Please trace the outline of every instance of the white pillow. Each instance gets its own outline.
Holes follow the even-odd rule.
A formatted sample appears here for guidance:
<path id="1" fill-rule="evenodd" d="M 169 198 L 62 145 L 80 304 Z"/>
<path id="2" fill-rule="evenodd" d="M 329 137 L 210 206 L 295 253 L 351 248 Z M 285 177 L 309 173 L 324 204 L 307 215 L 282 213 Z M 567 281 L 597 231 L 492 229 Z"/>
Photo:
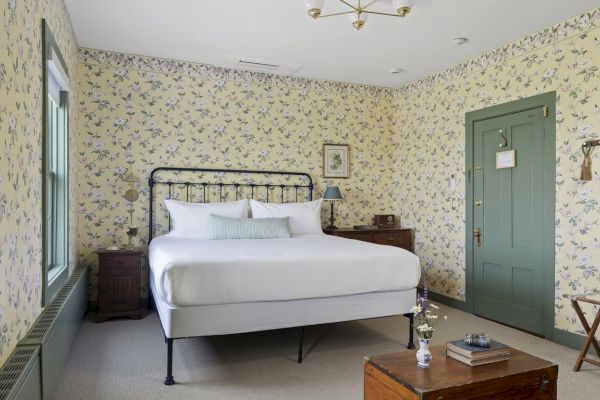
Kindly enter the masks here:
<path id="1" fill-rule="evenodd" d="M 253 200 L 250 200 L 251 209 L 253 218 L 274 218 L 289 217 L 290 230 L 293 235 L 297 235 L 323 233 L 321 226 L 321 205 L 322 199 L 301 203 L 287 203 L 283 204 L 273 203 L 264 203 Z"/>
<path id="2" fill-rule="evenodd" d="M 227 217 L 236 218 L 247 218 L 248 214 L 248 200 L 244 199 L 233 202 L 211 203 L 191 203 L 175 200 L 165 200 L 165 204 L 170 214 L 172 227 L 170 234 L 175 236 L 190 237 L 208 239 L 208 223 L 210 214 Z"/>

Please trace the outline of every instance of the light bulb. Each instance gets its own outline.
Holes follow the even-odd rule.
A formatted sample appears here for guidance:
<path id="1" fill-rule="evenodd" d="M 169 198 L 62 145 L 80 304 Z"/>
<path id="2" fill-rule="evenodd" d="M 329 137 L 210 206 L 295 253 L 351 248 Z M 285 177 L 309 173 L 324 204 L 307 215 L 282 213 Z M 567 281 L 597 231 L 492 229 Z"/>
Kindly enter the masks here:
<path id="1" fill-rule="evenodd" d="M 349 14 L 349 17 L 351 22 L 355 29 L 359 30 L 364 27 L 365 23 L 368 18 L 368 14 L 364 13 L 360 12 L 362 13 L 355 13 Z"/>
<path id="2" fill-rule="evenodd" d="M 319 17 L 324 4 L 324 0 L 305 0 L 305 6 L 307 11 L 309 15 L 310 16 L 315 19 Z"/>
<path id="3" fill-rule="evenodd" d="M 399 16 L 404 17 L 409 14 L 414 4 L 415 0 L 393 0 L 393 2 L 394 8 Z"/>

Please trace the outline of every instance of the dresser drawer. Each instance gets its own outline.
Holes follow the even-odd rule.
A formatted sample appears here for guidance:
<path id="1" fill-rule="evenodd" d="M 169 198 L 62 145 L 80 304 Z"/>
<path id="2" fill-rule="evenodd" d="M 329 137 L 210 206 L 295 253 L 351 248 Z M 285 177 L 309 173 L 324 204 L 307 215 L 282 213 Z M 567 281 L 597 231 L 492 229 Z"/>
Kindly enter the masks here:
<path id="1" fill-rule="evenodd" d="M 342 237 L 350 239 L 358 240 L 368 242 L 374 242 L 374 235 L 370 232 L 342 232 L 344 233 L 336 234 L 336 236 Z"/>
<path id="2" fill-rule="evenodd" d="M 410 250 L 411 246 L 411 236 L 410 231 L 396 231 L 392 232 L 378 232 L 374 234 L 374 243 L 385 245 L 400 247 Z"/>
<path id="3" fill-rule="evenodd" d="M 374 230 L 364 230 L 348 228 L 342 228 L 334 230 L 325 230 L 324 233 L 335 236 L 368 242 L 379 244 L 399 247 L 407 250 L 413 252 L 412 242 L 413 230 L 408 228 L 382 228 Z"/>

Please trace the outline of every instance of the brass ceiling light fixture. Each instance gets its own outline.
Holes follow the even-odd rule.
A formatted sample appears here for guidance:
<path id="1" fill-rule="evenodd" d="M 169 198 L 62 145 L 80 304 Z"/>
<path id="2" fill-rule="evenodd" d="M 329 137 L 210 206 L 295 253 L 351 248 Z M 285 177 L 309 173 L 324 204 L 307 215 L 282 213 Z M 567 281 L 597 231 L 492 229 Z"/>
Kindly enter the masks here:
<path id="1" fill-rule="evenodd" d="M 338 0 L 350 9 L 346 11 L 327 14 L 323 14 L 322 11 L 325 0 L 305 0 L 304 3 L 309 16 L 314 19 L 342 15 L 348 15 L 352 24 L 355 29 L 359 30 L 364 27 L 366 21 L 369 14 L 373 14 L 398 17 L 406 17 L 410 12 L 415 0 L 392 0 L 394 13 L 377 11 L 372 10 L 370 7 L 377 3 L 382 3 L 382 0 L 363 1 L 359 0 L 355 6 L 348 1 L 344 0 Z"/>

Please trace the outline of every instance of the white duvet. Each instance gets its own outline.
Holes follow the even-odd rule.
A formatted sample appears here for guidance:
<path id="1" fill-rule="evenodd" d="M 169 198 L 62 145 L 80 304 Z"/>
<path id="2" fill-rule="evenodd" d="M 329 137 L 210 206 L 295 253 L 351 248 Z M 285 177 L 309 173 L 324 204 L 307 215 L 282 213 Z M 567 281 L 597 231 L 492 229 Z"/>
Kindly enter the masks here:
<path id="1" fill-rule="evenodd" d="M 418 257 L 403 249 L 320 234 L 274 239 L 212 240 L 184 238 L 167 235 L 154 238 L 149 247 L 149 261 L 156 288 L 163 301 L 173 306 L 186 306 L 305 299 L 348 295 L 373 292 L 405 290 L 416 287 L 420 278 L 420 266 Z"/>

